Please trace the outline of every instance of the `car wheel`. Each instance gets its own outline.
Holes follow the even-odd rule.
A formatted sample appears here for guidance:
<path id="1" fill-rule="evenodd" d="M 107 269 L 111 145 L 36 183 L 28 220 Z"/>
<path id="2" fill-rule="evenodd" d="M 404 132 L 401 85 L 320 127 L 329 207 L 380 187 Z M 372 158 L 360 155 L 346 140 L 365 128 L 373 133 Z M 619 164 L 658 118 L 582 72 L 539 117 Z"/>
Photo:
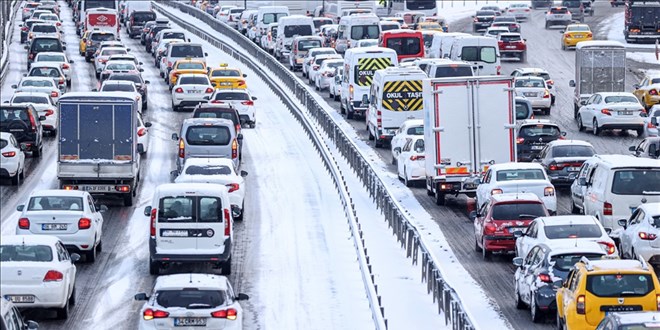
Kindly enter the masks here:
<path id="1" fill-rule="evenodd" d="M 354 117 L 353 111 L 352 113 L 349 109 L 346 109 L 346 119 L 353 119 Z"/>
<path id="2" fill-rule="evenodd" d="M 563 324 L 563 322 L 559 315 L 559 314 L 557 311 L 556 318 L 556 327 L 558 330 L 562 330 L 564 329 Z"/>
<path id="3" fill-rule="evenodd" d="M 368 140 L 370 140 L 370 141 L 375 139 L 374 135 L 371 132 L 368 126 L 367 127 L 368 136 Z"/>
<path id="4" fill-rule="evenodd" d="M 67 87 L 71 87 L 72 86 L 72 82 L 70 78 L 66 83 Z"/>
<path id="5" fill-rule="evenodd" d="M 231 275 L 231 262 L 232 258 L 230 256 L 229 258 L 226 262 L 222 263 L 221 268 L 221 275 L 226 276 Z"/>
<path id="6" fill-rule="evenodd" d="M 436 189 L 435 197 L 435 201 L 436 205 L 443 206 L 445 205 L 446 201 L 446 197 L 445 193 L 442 193 L 437 190 Z"/>
<path id="7" fill-rule="evenodd" d="M 56 318 L 60 320 L 63 320 L 68 319 L 69 313 L 69 303 L 68 298 L 65 305 L 65 306 L 61 308 L 56 309 Z"/>
<path id="8" fill-rule="evenodd" d="M 485 241 L 486 240 L 482 241 L 482 256 L 483 260 L 488 261 L 491 259 L 492 252 L 487 250 L 485 242 Z"/>
<path id="9" fill-rule="evenodd" d="M 593 129 L 593 134 L 597 136 L 598 135 L 600 134 L 601 130 L 598 126 L 598 123 L 596 119 L 594 119 L 592 125 Z"/>
<path id="10" fill-rule="evenodd" d="M 396 165 L 397 164 L 397 160 L 395 156 L 394 155 L 393 153 L 391 163 L 392 165 Z"/>
<path id="11" fill-rule="evenodd" d="M 578 130 L 580 131 L 584 131 L 585 129 L 584 125 L 583 124 L 581 115 L 578 115 L 577 118 L 578 124 L 577 122 Z"/>
<path id="12" fill-rule="evenodd" d="M 128 193 L 123 196 L 123 202 L 124 206 L 132 206 L 133 204 L 133 195 L 132 193 Z"/>
<path id="13" fill-rule="evenodd" d="M 543 316 L 543 314 L 541 310 L 537 306 L 534 292 L 532 292 L 530 302 L 530 312 L 533 324 L 534 323 L 538 323 L 542 320 Z"/>
<path id="14" fill-rule="evenodd" d="M 336 101 L 340 101 L 340 97 L 338 95 L 334 95 L 334 100 Z"/>
<path id="15" fill-rule="evenodd" d="M 97 253 L 103 252 L 102 251 L 102 240 L 100 241 L 99 242 L 96 247 Z"/>
<path id="16" fill-rule="evenodd" d="M 546 115 L 550 115 L 551 109 L 550 107 L 548 108 L 543 109 L 543 114 Z"/>
<path id="17" fill-rule="evenodd" d="M 571 214 L 580 214 L 580 209 L 576 206 L 574 201 L 572 201 L 571 204 Z"/>
<path id="18" fill-rule="evenodd" d="M 412 183 L 408 178 L 407 173 L 407 171 L 404 166 L 404 182 L 407 187 L 412 187 Z"/>
<path id="19" fill-rule="evenodd" d="M 68 300 L 70 306 L 74 306 L 76 302 L 76 298 L 75 300 L 76 294 L 76 288 L 74 283 L 74 286 L 72 290 L 71 294 Z"/>
<path id="20" fill-rule="evenodd" d="M 150 260 L 149 265 L 149 271 L 150 275 L 159 275 L 160 271 L 160 262 L 156 261 Z"/>
<path id="21" fill-rule="evenodd" d="M 642 137 L 644 134 L 644 129 L 642 128 L 638 128 L 637 130 L 636 128 L 636 132 L 638 136 L 638 137 Z"/>
<path id="22" fill-rule="evenodd" d="M 21 182 L 20 177 L 20 171 L 17 170 L 17 172 L 15 176 L 11 178 L 11 181 L 12 185 L 18 186 L 20 183 Z"/>
<path id="23" fill-rule="evenodd" d="M 94 263 L 96 259 L 97 255 L 97 251 L 96 247 L 94 247 L 90 250 L 85 252 L 86 260 L 86 262 L 90 263 Z"/>
<path id="24" fill-rule="evenodd" d="M 480 253 L 482 252 L 482 248 L 478 245 L 478 242 L 475 236 L 475 245 L 474 249 L 475 247 L 475 252 L 479 252 Z"/>
<path id="25" fill-rule="evenodd" d="M 526 306 L 524 302 L 522 300 L 520 296 L 518 285 L 517 282 L 514 286 L 515 296 L 516 308 L 520 310 L 522 310 L 526 308 Z"/>
<path id="26" fill-rule="evenodd" d="M 241 208 L 241 210 L 240 215 L 235 218 L 235 220 L 240 221 L 244 220 L 243 219 L 245 207 L 245 203 L 243 201 Z"/>
<path id="27" fill-rule="evenodd" d="M 32 156 L 35 158 L 37 158 L 41 156 L 43 150 L 43 146 L 40 146 L 40 147 L 32 151 Z"/>

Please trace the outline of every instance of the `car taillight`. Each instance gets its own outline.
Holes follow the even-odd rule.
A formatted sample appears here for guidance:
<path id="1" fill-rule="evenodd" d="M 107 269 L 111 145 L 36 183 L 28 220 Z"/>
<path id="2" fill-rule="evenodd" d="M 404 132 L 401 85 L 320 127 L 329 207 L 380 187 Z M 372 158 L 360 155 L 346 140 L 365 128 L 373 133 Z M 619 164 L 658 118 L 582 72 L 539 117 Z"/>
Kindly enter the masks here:
<path id="1" fill-rule="evenodd" d="M 354 88 L 352 84 L 350 85 L 349 86 L 349 100 L 352 100 L 354 96 Z"/>
<path id="2" fill-rule="evenodd" d="M 151 237 L 155 237 L 156 235 L 156 225 L 155 225 L 157 213 L 157 209 L 153 209 L 151 210 L 150 219 L 150 235 Z"/>
<path id="3" fill-rule="evenodd" d="M 643 240 L 650 240 L 648 241 L 655 240 L 657 237 L 657 235 L 653 233 L 649 233 L 640 231 L 638 234 L 639 238 Z"/>
<path id="4" fill-rule="evenodd" d="M 58 97 L 59 95 L 60 94 L 56 91 L 52 91 L 50 95 L 52 97 Z"/>
<path id="5" fill-rule="evenodd" d="M 546 89 L 544 92 L 543 98 L 550 98 L 550 94 L 548 90 Z"/>
<path id="6" fill-rule="evenodd" d="M 71 67 L 67 64 L 65 63 L 61 65 L 61 68 L 64 69 L 68 69 Z"/>
<path id="7" fill-rule="evenodd" d="M 410 157 L 411 162 L 412 161 L 421 160 L 425 159 L 425 156 L 423 155 L 414 155 Z"/>
<path id="8" fill-rule="evenodd" d="M 17 154 L 16 153 L 15 151 L 10 151 L 8 152 L 1 153 L 3 154 L 1 155 L 8 158 L 13 157 Z"/>
<path id="9" fill-rule="evenodd" d="M 31 31 L 28 36 L 30 40 L 31 39 L 35 36 L 34 35 Z"/>
<path id="10" fill-rule="evenodd" d="M 154 310 L 150 308 L 147 309 L 143 311 L 143 319 L 146 320 L 151 320 L 157 318 L 166 318 L 169 316 L 169 312 L 158 310 Z"/>
<path id="11" fill-rule="evenodd" d="M 86 46 L 91 46 L 92 45 L 92 41 L 90 40 L 88 40 L 86 44 L 88 45 Z"/>
<path id="12" fill-rule="evenodd" d="M 549 170 L 554 171 L 562 169 L 564 167 L 563 164 L 557 164 L 554 162 L 549 165 Z"/>
<path id="13" fill-rule="evenodd" d="M 237 85 L 240 86 L 245 86 L 246 82 L 245 84 L 245 81 L 241 80 L 239 81 L 238 81 Z"/>
<path id="14" fill-rule="evenodd" d="M 179 87 L 175 89 L 175 93 L 183 93 L 183 89 L 180 87 Z"/>
<path id="15" fill-rule="evenodd" d="M 552 80 L 548 80 L 547 79 L 546 84 L 550 86 L 554 85 L 554 81 Z"/>
<path id="16" fill-rule="evenodd" d="M 317 70 L 321 67 L 318 65 L 313 65 L 312 69 L 313 67 L 313 70 Z"/>
<path id="17" fill-rule="evenodd" d="M 182 138 L 179 141 L 179 149 L 178 156 L 181 158 L 185 158 L 185 143 Z"/>
<path id="18" fill-rule="evenodd" d="M 658 95 L 658 91 L 654 89 L 650 89 L 652 90 L 649 90 L 649 94 L 652 95 Z"/>
<path id="19" fill-rule="evenodd" d="M 521 137 L 519 137 L 516 139 L 516 143 L 519 144 L 520 144 L 524 143 L 525 139 Z"/>
<path id="20" fill-rule="evenodd" d="M 611 113 L 609 109 L 603 109 L 602 108 L 601 113 L 606 115 L 611 116 Z"/>
<path id="21" fill-rule="evenodd" d="M 500 47 L 504 46 L 504 42 L 500 40 L 498 42 L 498 47 L 502 48 Z"/>
<path id="22" fill-rule="evenodd" d="M 613 213 L 613 208 L 611 203 L 605 202 L 603 204 L 603 215 L 607 215 L 611 216 Z"/>
<path id="23" fill-rule="evenodd" d="M 593 35 L 590 31 L 588 34 L 587 32 L 587 37 L 590 38 L 592 38 Z"/>
<path id="24" fill-rule="evenodd" d="M 538 276 L 539 280 L 545 283 L 552 283 L 552 279 L 550 275 L 549 274 L 541 273 Z"/>
<path id="25" fill-rule="evenodd" d="M 36 131 L 37 126 L 36 125 L 36 121 L 32 113 L 30 112 L 28 115 L 30 122 L 32 130 L 32 131 Z"/>
<path id="26" fill-rule="evenodd" d="M 578 314 L 580 314 L 584 315 L 586 310 L 586 300 L 584 295 L 580 295 L 577 297 L 576 306 L 576 310 Z"/>
<path id="27" fill-rule="evenodd" d="M 241 125 L 240 124 L 236 124 L 235 127 L 235 129 L 237 133 L 240 132 L 241 128 Z"/>
<path id="28" fill-rule="evenodd" d="M 552 187 L 545 187 L 544 190 L 544 196 L 554 196 L 555 194 L 555 189 Z"/>
<path id="29" fill-rule="evenodd" d="M 64 78 L 60 78 L 58 82 L 60 85 L 64 84 Z"/>
<path id="30" fill-rule="evenodd" d="M 652 122 L 648 122 L 647 127 L 650 128 L 656 128 L 656 124 L 655 126 Z"/>
<path id="31" fill-rule="evenodd" d="M 145 31 L 145 33 L 149 31 L 149 29 L 148 28 L 144 28 L 143 31 L 144 33 Z"/>
<path id="32" fill-rule="evenodd" d="M 237 310 L 233 308 L 230 308 L 226 310 L 219 310 L 211 313 L 212 318 L 224 318 L 230 320 L 235 320 L 237 317 Z"/>
<path id="33" fill-rule="evenodd" d="M 224 233 L 225 236 L 230 236 L 231 232 L 231 217 L 230 212 L 228 208 L 225 208 L 224 211 L 224 218 L 225 222 Z"/>
<path id="34" fill-rule="evenodd" d="M 171 68 L 173 64 L 173 63 L 168 61 L 168 66 L 167 64 L 168 68 Z"/>
<path id="35" fill-rule="evenodd" d="M 377 116 L 377 124 L 378 128 L 381 128 L 382 126 L 382 113 L 380 109 L 378 109 L 376 114 Z"/>
<path id="36" fill-rule="evenodd" d="M 205 93 L 209 94 L 207 93 L 213 93 L 214 89 L 210 87 L 206 89 L 205 92 Z"/>
<path id="37" fill-rule="evenodd" d="M 480 21 L 478 19 L 478 18 L 475 17 L 473 21 L 476 22 Z"/>
<path id="38" fill-rule="evenodd" d="M 43 282 L 47 282 L 62 281 L 63 279 L 63 273 L 60 272 L 55 270 L 49 270 L 45 275 L 43 279 Z"/>
<path id="39" fill-rule="evenodd" d="M 232 143 L 232 159 L 237 158 L 238 156 L 238 143 L 236 139 L 234 139 Z"/>
<path id="40" fill-rule="evenodd" d="M 605 252 L 610 255 L 615 253 L 616 251 L 615 245 L 613 243 L 605 241 L 599 241 L 598 244 L 602 245 Z"/>
<path id="41" fill-rule="evenodd" d="M 209 103 L 220 104 L 224 104 L 224 102 L 219 100 L 213 100 Z"/>
<path id="42" fill-rule="evenodd" d="M 240 188 L 240 185 L 237 183 L 230 183 L 232 184 L 227 184 L 226 187 L 229 188 L 229 193 L 236 191 Z"/>
<path id="43" fill-rule="evenodd" d="M 138 136 L 141 137 L 145 135 L 146 133 L 146 128 L 143 127 L 139 129 L 137 133 Z"/>
<path id="44" fill-rule="evenodd" d="M 22 31 L 27 32 L 28 30 L 28 28 L 24 26 L 24 27 L 21 28 Z"/>
<path id="45" fill-rule="evenodd" d="M 101 63 L 105 63 L 109 60 L 105 59 L 101 58 L 103 59 L 99 59 L 99 62 Z"/>
<path id="46" fill-rule="evenodd" d="M 656 302 L 657 310 L 660 311 L 660 294 L 656 294 Z"/>
<path id="47" fill-rule="evenodd" d="M 484 230 L 483 231 L 484 235 L 489 235 L 493 234 L 497 231 L 497 227 L 492 223 L 490 222 L 486 222 L 484 226 Z"/>
<path id="48" fill-rule="evenodd" d="M 89 229 L 91 226 L 91 219 L 87 218 L 80 218 L 78 222 L 78 229 Z"/>
<path id="49" fill-rule="evenodd" d="M 29 229 L 30 225 L 30 222 L 28 218 L 20 218 L 18 221 L 18 227 L 21 229 Z"/>
<path id="50" fill-rule="evenodd" d="M 28 53 L 28 57 L 30 60 L 34 59 L 34 56 L 36 56 L 32 53 L 30 53 L 29 55 Z"/>
<path id="51" fill-rule="evenodd" d="M 501 75 L 501 67 L 499 64 L 497 67 L 497 75 Z"/>
<path id="52" fill-rule="evenodd" d="M 242 101 L 241 104 L 244 105 L 249 106 L 253 106 L 254 104 L 255 103 L 251 100 L 246 100 L 248 101 Z"/>
<path id="53" fill-rule="evenodd" d="M 494 189 L 491 190 L 491 195 L 502 194 L 503 192 L 503 190 L 498 188 Z"/>

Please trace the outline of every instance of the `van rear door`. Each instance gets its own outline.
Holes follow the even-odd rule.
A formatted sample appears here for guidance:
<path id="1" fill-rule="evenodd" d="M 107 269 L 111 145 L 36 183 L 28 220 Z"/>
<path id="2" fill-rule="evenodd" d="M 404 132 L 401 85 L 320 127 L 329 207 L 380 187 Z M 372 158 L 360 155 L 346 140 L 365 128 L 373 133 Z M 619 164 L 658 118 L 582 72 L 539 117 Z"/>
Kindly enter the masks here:
<path id="1" fill-rule="evenodd" d="M 196 254 L 198 236 L 207 234 L 200 231 L 198 222 L 197 197 L 186 194 L 179 196 L 164 196 L 159 200 L 158 211 L 158 216 L 156 224 L 156 252 L 159 254 Z"/>
<path id="2" fill-rule="evenodd" d="M 224 205 L 223 201 L 220 197 L 214 196 L 200 196 L 198 199 L 199 210 L 198 223 L 199 233 L 197 243 L 198 254 L 208 255 L 216 255 L 224 253 L 224 245 L 225 235 L 229 236 L 229 226 L 231 226 L 231 218 L 229 205 Z"/>
<path id="3" fill-rule="evenodd" d="M 386 81 L 383 86 L 382 103 L 382 127 L 385 132 L 389 130 L 394 130 L 401 126 L 403 122 L 409 119 L 423 119 L 422 79 L 414 79 L 407 80 Z"/>

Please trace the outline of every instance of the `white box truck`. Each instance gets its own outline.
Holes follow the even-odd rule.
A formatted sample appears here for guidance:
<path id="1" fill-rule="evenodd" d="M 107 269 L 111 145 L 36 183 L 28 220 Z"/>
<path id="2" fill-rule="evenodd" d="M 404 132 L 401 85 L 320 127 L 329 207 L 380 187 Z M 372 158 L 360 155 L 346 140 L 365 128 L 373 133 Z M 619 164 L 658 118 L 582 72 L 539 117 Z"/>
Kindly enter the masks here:
<path id="1" fill-rule="evenodd" d="M 481 176 L 493 164 L 516 161 L 515 107 L 512 79 L 498 76 L 480 76 L 478 77 L 461 77 L 424 79 L 423 84 L 424 116 L 424 133 L 426 168 L 426 188 L 429 195 L 435 197 L 437 205 L 444 205 L 446 194 L 461 194 L 474 195 Z"/>

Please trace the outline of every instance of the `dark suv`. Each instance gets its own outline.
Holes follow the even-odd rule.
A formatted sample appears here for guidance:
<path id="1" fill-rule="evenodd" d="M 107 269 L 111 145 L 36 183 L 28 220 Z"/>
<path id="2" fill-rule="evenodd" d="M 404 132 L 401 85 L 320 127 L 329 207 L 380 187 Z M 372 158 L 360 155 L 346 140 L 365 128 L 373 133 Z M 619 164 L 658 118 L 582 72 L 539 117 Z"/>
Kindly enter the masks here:
<path id="1" fill-rule="evenodd" d="M 478 10 L 473 18 L 473 32 L 478 32 L 478 31 L 487 29 L 493 22 L 496 15 L 496 11 L 484 10 Z"/>
<path id="2" fill-rule="evenodd" d="M 32 157 L 41 157 L 43 146 L 42 136 L 43 132 L 41 121 L 46 119 L 45 116 L 39 116 L 37 110 L 30 104 L 14 105 L 5 103 L 0 106 L 0 131 L 13 134 L 17 142 L 24 147 L 26 151 L 32 151 Z"/>
<path id="3" fill-rule="evenodd" d="M 159 32 L 166 29 L 170 29 L 171 27 L 168 22 L 167 24 L 158 24 L 152 27 L 149 32 L 145 37 L 145 48 L 146 52 L 151 53 L 152 51 L 152 41 L 158 32 Z"/>
<path id="4" fill-rule="evenodd" d="M 143 28 L 146 22 L 151 21 L 155 21 L 157 17 L 155 13 L 151 11 L 133 11 L 130 15 L 128 19 L 127 32 L 130 38 L 134 37 L 141 34 Z"/>
<path id="5" fill-rule="evenodd" d="M 563 138 L 567 133 L 562 132 L 558 125 L 547 120 L 532 119 L 534 120 L 524 120 L 519 122 L 517 133 L 517 154 L 519 162 L 529 162 L 535 159 L 549 142 Z"/>
<path id="6" fill-rule="evenodd" d="M 31 64 L 34 60 L 37 54 L 41 52 L 64 52 L 66 48 L 58 37 L 50 36 L 44 36 L 40 37 L 36 37 L 24 48 L 28 51 L 27 54 L 27 67 L 29 71 Z"/>

